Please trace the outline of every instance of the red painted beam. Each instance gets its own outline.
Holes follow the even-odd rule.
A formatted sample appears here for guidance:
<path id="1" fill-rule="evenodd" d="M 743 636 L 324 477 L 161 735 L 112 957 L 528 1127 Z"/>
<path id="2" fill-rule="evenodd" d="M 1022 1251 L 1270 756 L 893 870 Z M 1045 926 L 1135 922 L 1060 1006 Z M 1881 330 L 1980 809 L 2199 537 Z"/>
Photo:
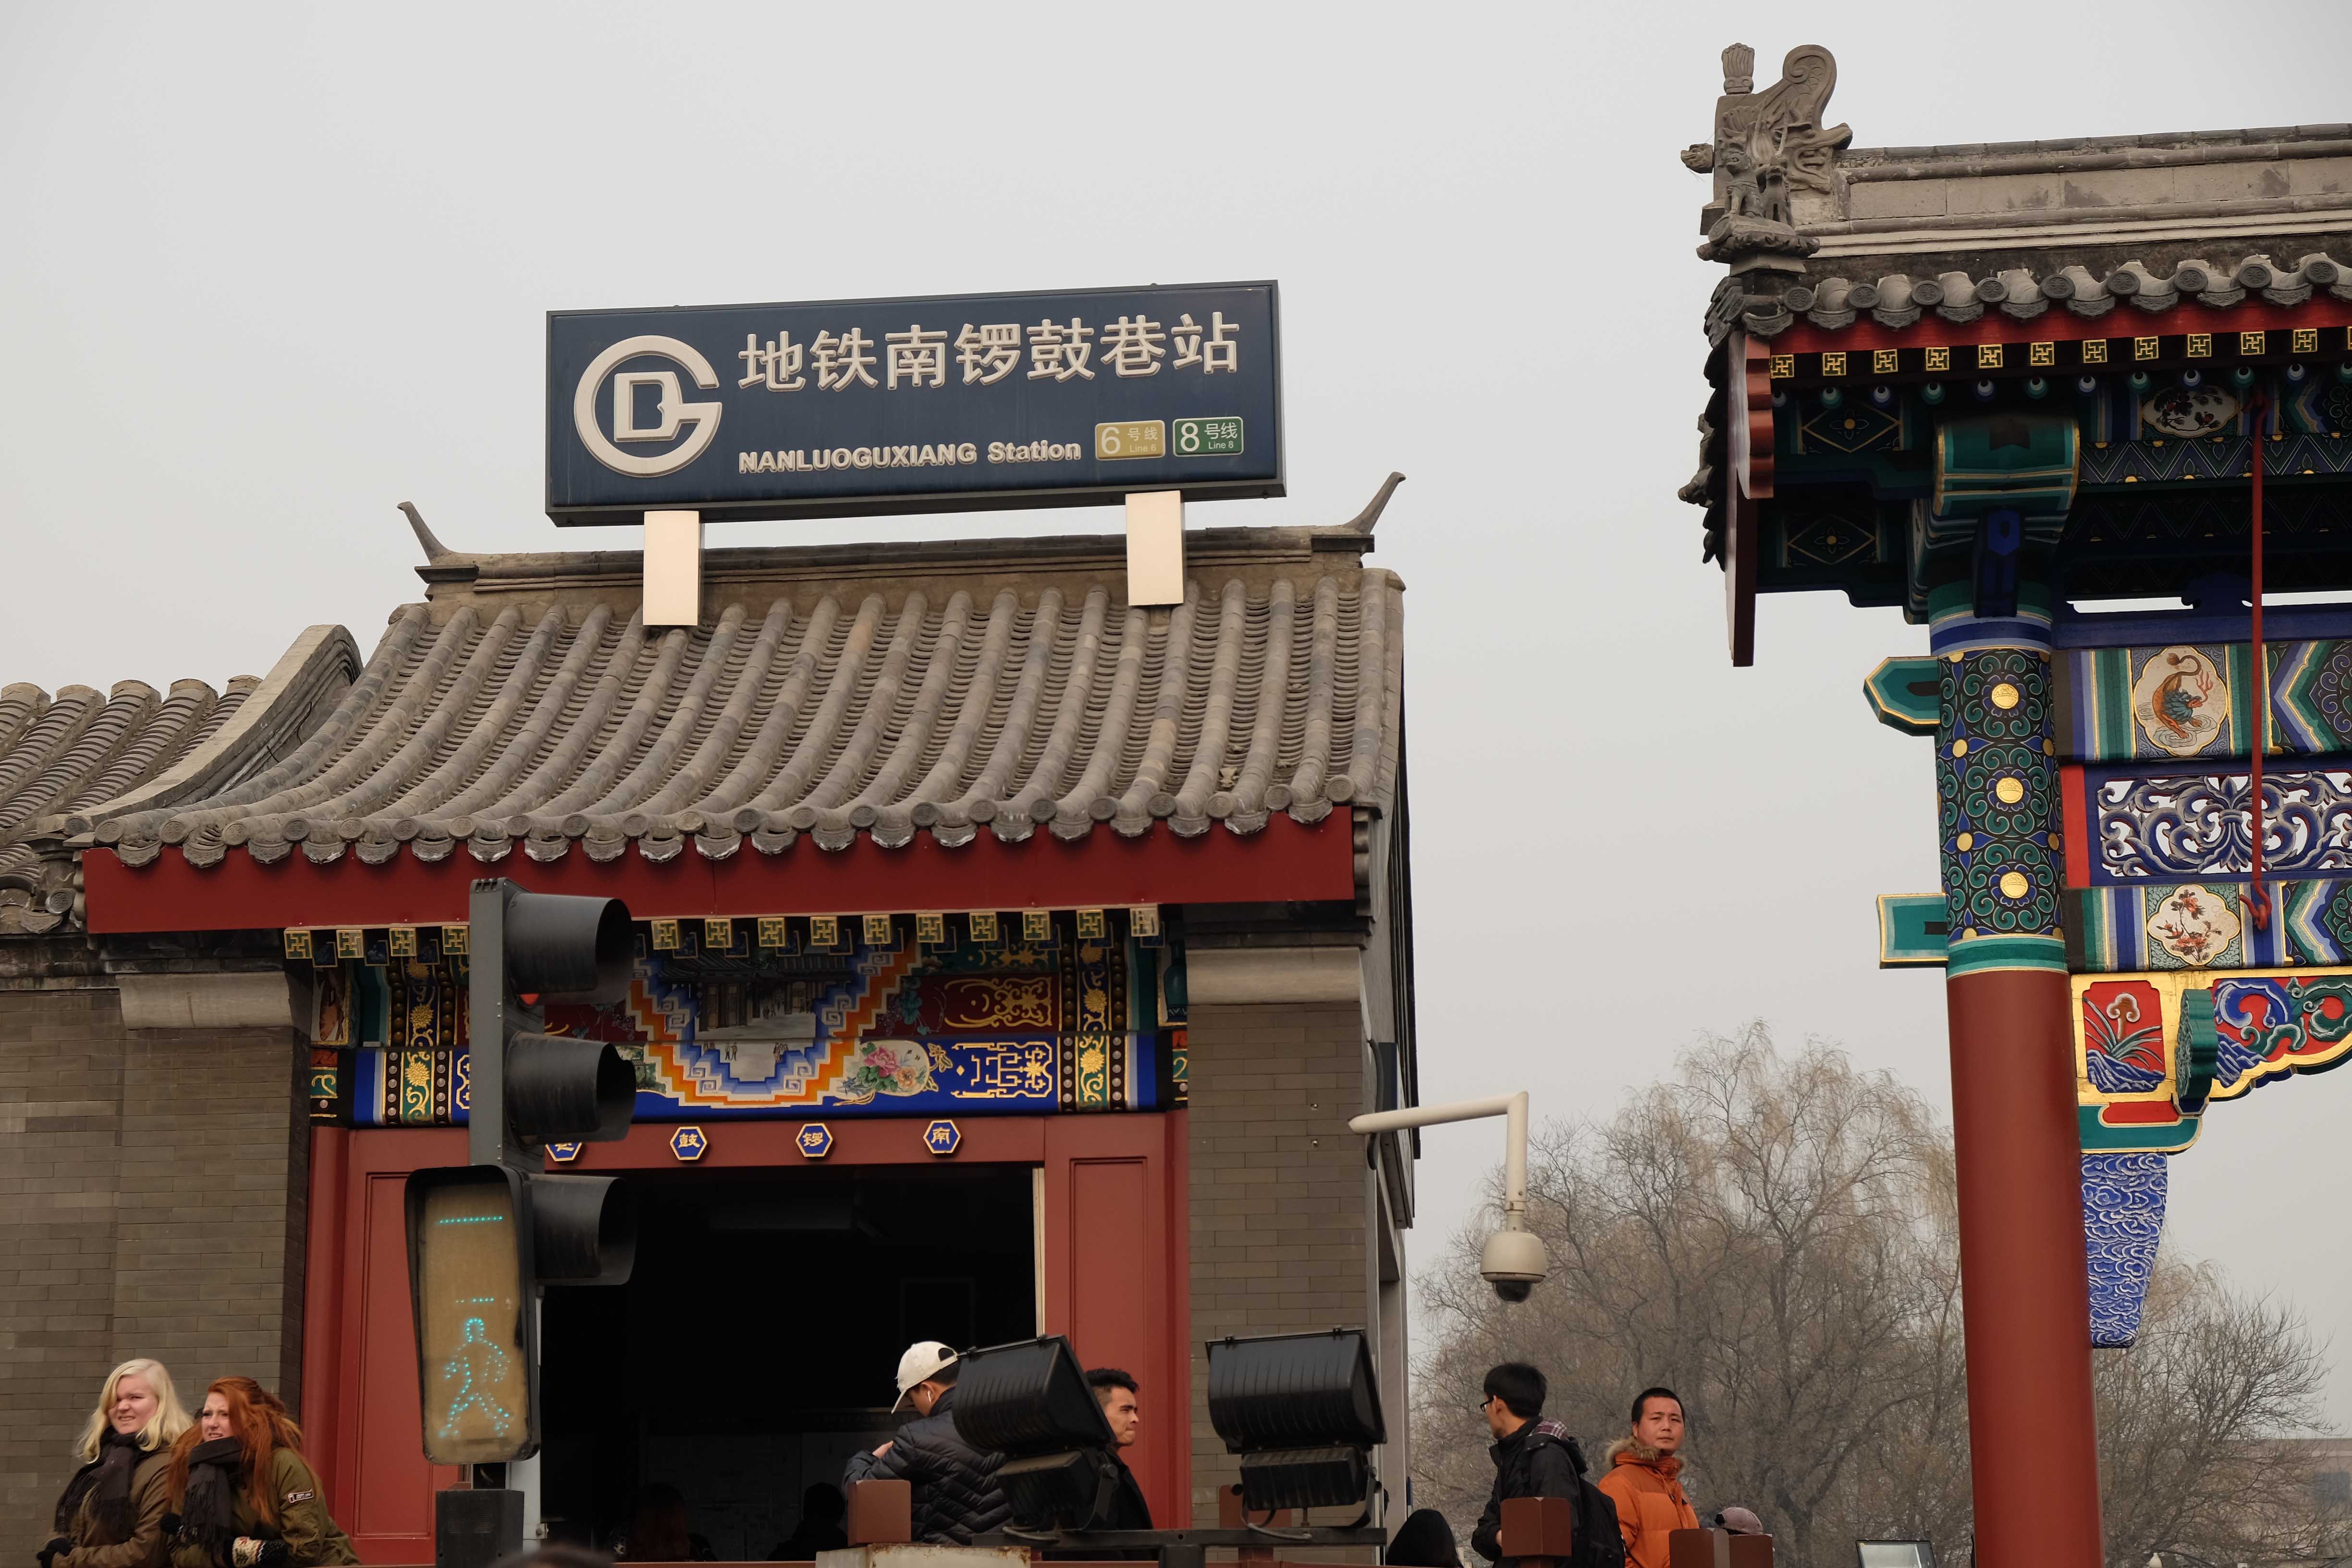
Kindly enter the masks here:
<path id="1" fill-rule="evenodd" d="M 2064 842 L 2063 851 L 2068 889 L 2081 889 L 2090 887 L 2090 841 L 2085 779 L 2081 764 L 2062 764 L 2060 795 Z"/>
<path id="2" fill-rule="evenodd" d="M 404 852 L 378 867 L 349 856 L 321 866 L 296 853 L 271 866 L 233 848 L 216 867 L 197 868 L 169 847 L 147 868 L 126 868 L 111 849 L 95 847 L 83 857 L 89 929 L 94 933 L 464 922 L 470 879 L 500 875 L 532 891 L 621 897 L 637 919 L 1108 906 L 1149 903 L 1333 901 L 1355 898 L 1352 820 L 1344 809 L 1307 826 L 1277 813 L 1259 833 L 1244 837 L 1217 827 L 1197 837 L 1179 837 L 1163 824 L 1133 839 L 1102 827 L 1072 843 L 1041 829 L 1030 840 L 1008 844 L 984 830 L 967 847 L 946 848 L 925 834 L 900 849 L 881 848 L 863 836 L 843 851 L 824 851 L 804 837 L 775 857 L 745 846 L 732 859 L 712 863 L 689 847 L 668 863 L 650 863 L 633 851 L 600 865 L 579 849 L 544 865 L 518 851 L 487 865 L 460 847 L 443 862 L 425 863 Z"/>
<path id="3" fill-rule="evenodd" d="M 1992 305 L 1974 322 L 1954 323 L 1929 311 L 1910 326 L 1890 330 L 1865 317 L 1843 328 L 1822 328 L 1801 319 L 1769 341 L 1770 352 L 1780 354 L 1934 346 L 1963 346 L 2179 335 L 2190 332 L 2282 331 L 2298 328 L 2343 328 L 2352 323 L 2352 302 L 2322 297 L 2294 307 L 2280 307 L 2252 297 L 2236 306 L 2214 308 L 2193 300 L 2181 300 L 2161 312 L 2147 312 L 2122 300 L 2103 315 L 2084 318 L 2056 303 L 2039 316 L 2019 321 Z M 2339 331 L 2323 339 L 2320 346 L 2333 356 L 2348 346 Z M 2267 344 L 2272 353 L 2288 353 L 2287 342 Z M 2116 360 L 2113 368 L 2130 369 L 2128 358 Z"/>

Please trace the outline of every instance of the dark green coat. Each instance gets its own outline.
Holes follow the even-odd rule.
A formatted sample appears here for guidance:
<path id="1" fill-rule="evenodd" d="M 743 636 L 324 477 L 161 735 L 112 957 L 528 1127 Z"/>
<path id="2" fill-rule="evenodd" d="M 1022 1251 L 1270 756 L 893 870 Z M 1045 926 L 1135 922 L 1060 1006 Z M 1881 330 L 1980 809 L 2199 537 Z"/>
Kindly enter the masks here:
<path id="1" fill-rule="evenodd" d="M 312 1568 L 319 1564 L 357 1564 L 359 1561 L 349 1537 L 337 1526 L 327 1510 L 316 1476 L 299 1454 L 289 1448 L 278 1448 L 271 1455 L 271 1483 L 282 1523 L 273 1530 L 254 1514 L 242 1474 L 235 1481 L 232 1523 L 236 1535 L 285 1541 L 292 1568 Z M 173 1568 L 224 1568 L 211 1561 L 202 1546 L 189 1541 L 174 1544 L 169 1556 Z"/>

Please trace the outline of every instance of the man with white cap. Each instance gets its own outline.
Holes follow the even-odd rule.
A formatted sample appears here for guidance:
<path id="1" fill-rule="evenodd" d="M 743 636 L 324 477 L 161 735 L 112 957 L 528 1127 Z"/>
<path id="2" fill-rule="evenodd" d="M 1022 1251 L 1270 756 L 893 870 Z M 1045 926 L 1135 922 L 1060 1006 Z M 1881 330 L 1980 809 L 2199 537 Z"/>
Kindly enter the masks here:
<path id="1" fill-rule="evenodd" d="M 1011 1511 L 994 1479 L 1003 1456 L 976 1450 L 957 1433 L 950 1412 L 959 1366 L 956 1353 L 944 1342 L 926 1341 L 914 1343 L 902 1355 L 896 1378 L 898 1395 L 893 1413 L 911 1405 L 918 1415 L 901 1426 L 894 1438 L 871 1452 L 852 1455 L 845 1473 L 845 1485 L 866 1479 L 904 1479 L 910 1483 L 911 1535 L 915 1542 L 964 1545 L 976 1534 L 1003 1526 Z"/>

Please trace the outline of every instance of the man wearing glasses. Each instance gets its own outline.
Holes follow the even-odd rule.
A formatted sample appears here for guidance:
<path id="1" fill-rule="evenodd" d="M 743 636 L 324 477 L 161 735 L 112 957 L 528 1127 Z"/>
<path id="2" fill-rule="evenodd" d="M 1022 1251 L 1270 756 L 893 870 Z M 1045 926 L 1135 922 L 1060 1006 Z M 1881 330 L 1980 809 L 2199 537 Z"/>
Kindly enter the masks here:
<path id="1" fill-rule="evenodd" d="M 1515 1568 L 1516 1559 L 1502 1556 L 1499 1544 L 1501 1505 L 1506 1500 L 1527 1497 L 1557 1497 L 1579 1503 L 1577 1562 L 1582 1563 L 1591 1555 L 1587 1547 L 1617 1545 L 1615 1518 L 1598 1519 L 1594 1506 L 1605 1510 L 1610 1505 L 1596 1492 L 1587 1500 L 1580 1479 L 1586 1468 L 1582 1455 L 1562 1424 L 1539 1419 L 1549 1386 L 1543 1373 L 1529 1364 L 1507 1362 L 1489 1370 L 1484 1384 L 1486 1397 L 1478 1406 L 1495 1440 L 1490 1453 L 1497 1470 L 1494 1489 L 1470 1540 L 1474 1550 L 1499 1568 Z"/>

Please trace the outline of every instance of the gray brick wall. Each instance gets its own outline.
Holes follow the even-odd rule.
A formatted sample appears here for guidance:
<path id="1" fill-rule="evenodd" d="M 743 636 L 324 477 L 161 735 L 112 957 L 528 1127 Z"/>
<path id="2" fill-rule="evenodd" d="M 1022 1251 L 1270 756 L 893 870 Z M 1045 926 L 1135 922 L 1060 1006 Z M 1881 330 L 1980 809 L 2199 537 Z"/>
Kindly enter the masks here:
<path id="1" fill-rule="evenodd" d="M 1234 1467 L 1207 1419 L 1202 1342 L 1213 1338 L 1368 1324 L 1367 1172 L 1361 1138 L 1346 1132 L 1346 1121 L 1364 1109 L 1363 1028 L 1360 1005 L 1354 1003 L 1194 1007 L 1190 1014 L 1190 1224 L 1194 1520 L 1208 1526 L 1216 1523 L 1215 1490 L 1237 1479 Z"/>
<path id="2" fill-rule="evenodd" d="M 113 988 L 0 989 L 0 1538 L 33 1543 L 46 1537 L 56 1496 L 74 1464 L 69 1449 L 109 1369 L 135 1354 L 162 1360 L 191 1405 L 212 1378 L 239 1371 L 297 1398 L 308 1130 L 296 1043 L 289 1030 L 126 1032 Z"/>

